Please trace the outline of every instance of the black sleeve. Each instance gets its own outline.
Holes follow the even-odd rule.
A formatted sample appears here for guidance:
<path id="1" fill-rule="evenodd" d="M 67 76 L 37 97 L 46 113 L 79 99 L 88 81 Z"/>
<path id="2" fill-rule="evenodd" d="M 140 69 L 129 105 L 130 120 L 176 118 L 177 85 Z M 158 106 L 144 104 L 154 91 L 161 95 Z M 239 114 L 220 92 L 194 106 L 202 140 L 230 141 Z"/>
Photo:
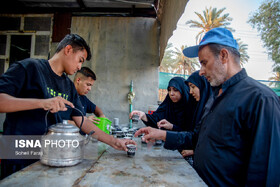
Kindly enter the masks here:
<path id="1" fill-rule="evenodd" d="M 154 128 L 159 128 L 157 126 L 157 122 L 160 121 L 159 116 L 154 113 L 152 114 L 146 114 L 148 121 L 147 122 L 143 121 L 143 123 L 147 126 L 153 127 Z"/>
<path id="2" fill-rule="evenodd" d="M 280 161 L 279 157 L 280 153 L 280 103 L 276 95 L 275 98 L 269 97 L 262 97 L 256 101 L 254 106 L 251 111 L 254 111 L 246 123 L 250 133 L 248 135 L 249 139 L 252 144 L 251 148 L 248 162 L 247 175 L 247 186 L 279 186 L 280 182 L 280 168 L 279 170 Z"/>
<path id="3" fill-rule="evenodd" d="M 184 130 L 180 127 L 174 124 L 173 125 L 172 131 L 182 131 Z"/>
<path id="4" fill-rule="evenodd" d="M 195 147 L 197 143 L 200 128 L 200 124 L 195 127 L 194 131 L 187 131 L 181 132 L 167 131 L 166 138 L 166 140 L 164 146 L 165 149 L 176 150 L 182 150 L 186 149 L 191 150 L 195 150 Z"/>
<path id="5" fill-rule="evenodd" d="M 73 96 L 73 104 L 77 110 L 73 109 L 75 110 L 72 110 L 71 115 L 71 117 L 76 116 L 83 116 L 83 107 L 80 100 L 78 96 L 78 94 L 74 86 L 74 83 L 72 88 Z"/>
<path id="6" fill-rule="evenodd" d="M 166 117 L 165 113 L 166 111 L 164 107 L 162 107 L 163 105 L 162 103 L 153 114 L 146 114 L 148 120 L 147 122 L 143 121 L 143 122 L 146 126 L 150 126 L 154 128 L 158 128 L 157 126 L 157 122 L 158 122 L 163 119 L 165 119 L 165 115 Z"/>
<path id="7" fill-rule="evenodd" d="M 86 112 L 87 113 L 94 113 L 96 108 L 96 105 L 92 102 L 86 97 L 85 96 L 85 100 L 87 104 L 86 105 L 86 110 L 85 108 Z"/>
<path id="8" fill-rule="evenodd" d="M 3 74 L 0 78 L 0 93 L 5 93 L 15 97 L 17 97 L 21 91 L 21 90 L 25 83 L 26 76 L 26 72 L 24 67 L 20 64 L 16 62 L 7 70 L 7 72 Z"/>

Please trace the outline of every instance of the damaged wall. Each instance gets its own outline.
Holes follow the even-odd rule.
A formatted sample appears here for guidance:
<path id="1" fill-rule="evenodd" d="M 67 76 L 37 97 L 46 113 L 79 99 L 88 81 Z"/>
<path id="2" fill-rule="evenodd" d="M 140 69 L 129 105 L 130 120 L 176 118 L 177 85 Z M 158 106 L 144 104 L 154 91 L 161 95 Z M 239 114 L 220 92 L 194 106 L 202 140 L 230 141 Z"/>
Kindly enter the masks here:
<path id="1" fill-rule="evenodd" d="M 72 22 L 71 33 L 75 33 L 81 35 L 90 45 L 92 53 L 92 58 L 90 62 L 85 62 L 83 66 L 88 66 L 96 73 L 97 79 L 90 93 L 86 96 L 102 109 L 105 115 L 111 120 L 116 117 L 120 118 L 120 124 L 129 123 L 128 114 L 129 116 L 129 105 L 127 95 L 130 89 L 130 83 L 133 79 L 134 89 L 136 96 L 132 108 L 148 112 L 148 105 L 157 105 L 158 89 L 158 75 L 159 53 L 159 38 L 158 22 L 152 18 L 113 17 L 73 17 Z"/>

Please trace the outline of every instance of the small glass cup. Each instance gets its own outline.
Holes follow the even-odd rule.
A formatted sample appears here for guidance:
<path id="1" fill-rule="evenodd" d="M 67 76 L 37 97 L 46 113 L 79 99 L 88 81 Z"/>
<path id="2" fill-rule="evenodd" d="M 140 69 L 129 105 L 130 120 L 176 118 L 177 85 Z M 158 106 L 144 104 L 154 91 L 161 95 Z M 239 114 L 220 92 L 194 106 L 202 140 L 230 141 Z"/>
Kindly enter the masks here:
<path id="1" fill-rule="evenodd" d="M 123 137 L 123 139 L 133 140 L 132 139 L 132 138 L 127 136 Z"/>
<path id="2" fill-rule="evenodd" d="M 140 136 L 141 140 L 142 145 L 143 144 L 147 144 L 143 137 L 145 135 L 142 135 Z"/>
<path id="3" fill-rule="evenodd" d="M 128 133 L 124 136 L 131 137 L 132 139 L 133 135 L 134 134 L 129 133 Z"/>
<path id="4" fill-rule="evenodd" d="M 114 118 L 114 126 L 117 127 L 119 126 L 119 118 Z"/>
<path id="5" fill-rule="evenodd" d="M 115 131 L 117 138 L 119 138 L 123 137 L 124 134 L 123 131 Z"/>
<path id="6" fill-rule="evenodd" d="M 155 145 L 159 145 L 157 146 L 162 145 L 162 140 L 156 140 L 155 143 Z"/>
<path id="7" fill-rule="evenodd" d="M 133 144 L 128 144 L 127 146 L 126 144 L 127 150 L 128 148 L 127 155 L 129 157 L 134 157 L 135 155 L 136 150 L 136 146 Z"/>
<path id="8" fill-rule="evenodd" d="M 139 119 L 139 115 L 135 114 L 134 113 L 132 117 L 131 120 L 132 118 L 132 123 L 138 123 Z"/>
<path id="9" fill-rule="evenodd" d="M 128 133 L 133 135 L 135 131 L 135 130 L 131 128 L 131 129 L 128 130 Z"/>

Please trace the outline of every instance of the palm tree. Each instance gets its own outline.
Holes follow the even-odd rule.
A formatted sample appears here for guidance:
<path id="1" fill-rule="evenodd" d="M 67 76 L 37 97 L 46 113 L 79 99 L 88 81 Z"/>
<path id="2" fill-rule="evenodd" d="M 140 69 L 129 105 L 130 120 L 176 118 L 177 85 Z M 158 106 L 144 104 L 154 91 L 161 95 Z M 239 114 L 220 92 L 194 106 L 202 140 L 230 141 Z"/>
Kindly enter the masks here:
<path id="1" fill-rule="evenodd" d="M 196 43 L 199 43 L 204 35 L 205 33 L 214 28 L 223 26 L 224 27 L 232 31 L 234 31 L 232 28 L 228 27 L 227 27 L 232 19 L 233 18 L 229 17 L 229 13 L 227 13 L 223 15 L 221 15 L 222 13 L 226 8 L 224 8 L 217 10 L 217 8 L 213 8 L 213 10 L 211 6 L 208 10 L 207 6 L 203 12 L 203 17 L 200 13 L 196 12 L 194 13 L 199 17 L 200 21 L 190 20 L 186 22 L 187 25 L 190 24 L 190 27 L 203 29 L 197 34 L 196 39 Z"/>
<path id="2" fill-rule="evenodd" d="M 186 45 L 182 45 L 180 49 L 176 48 L 176 52 L 173 53 L 176 55 L 176 59 L 175 63 L 177 67 L 174 73 L 182 74 L 186 75 L 186 71 L 187 71 L 187 75 L 189 75 L 195 71 L 196 70 L 195 66 L 200 67 L 200 64 L 199 64 L 197 59 L 195 58 L 189 58 L 183 55 L 183 49 L 187 47 Z"/>
<path id="3" fill-rule="evenodd" d="M 172 64 L 173 64 L 175 60 L 174 59 L 174 52 L 171 48 L 173 47 L 173 44 L 172 43 L 168 43 L 166 47 L 165 51 L 160 67 L 160 72 L 172 72 L 173 66 L 172 68 Z"/>
<path id="4" fill-rule="evenodd" d="M 274 76 L 269 78 L 268 80 L 273 81 L 278 81 L 276 82 L 271 82 L 270 81 L 269 86 L 272 86 L 274 83 L 274 87 L 280 89 L 280 64 L 277 63 L 273 65 L 273 69 L 272 71 L 274 72 Z"/>
<path id="5" fill-rule="evenodd" d="M 269 86 L 272 86 L 274 84 L 275 89 L 276 88 L 280 88 L 280 72 L 274 72 L 274 77 L 271 77 L 267 80 L 274 81 L 278 81 L 276 82 L 271 82 L 270 81 Z"/>
<path id="6" fill-rule="evenodd" d="M 244 66 L 245 63 L 248 62 L 249 58 L 250 58 L 247 52 L 248 48 L 248 45 L 243 43 L 240 38 L 236 39 L 237 42 L 239 47 L 240 59 L 241 66 Z"/>
<path id="7" fill-rule="evenodd" d="M 275 72 L 279 73 L 280 71 L 280 64 L 279 63 L 275 63 L 273 66 L 273 72 Z"/>

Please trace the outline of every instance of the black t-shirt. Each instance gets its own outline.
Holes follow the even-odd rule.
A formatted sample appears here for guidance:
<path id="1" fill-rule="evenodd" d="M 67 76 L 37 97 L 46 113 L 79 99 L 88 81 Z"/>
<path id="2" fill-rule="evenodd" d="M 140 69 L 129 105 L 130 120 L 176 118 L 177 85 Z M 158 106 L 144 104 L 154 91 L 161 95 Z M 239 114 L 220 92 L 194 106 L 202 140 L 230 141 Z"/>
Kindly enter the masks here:
<path id="1" fill-rule="evenodd" d="M 83 106 L 83 113 L 85 117 L 86 115 L 86 113 L 94 113 L 96 108 L 96 105 L 92 102 L 84 95 L 79 95 L 80 100 Z"/>
<path id="2" fill-rule="evenodd" d="M 82 110 L 82 106 L 76 90 L 72 81 L 68 78 L 66 74 L 59 76 L 53 72 L 47 60 L 39 59 L 26 59 L 15 63 L 7 70 L 7 72 L 0 77 L 0 93 L 5 93 L 18 98 L 36 98 L 45 99 L 60 96 L 69 101 L 72 102 L 77 109 Z M 69 109 L 65 112 L 59 112 L 55 114 L 49 113 L 47 116 L 48 124 L 46 124 L 45 119 L 47 111 L 40 109 L 36 109 L 34 110 L 30 110 L 17 112 L 7 113 L 4 125 L 4 130 L 3 134 L 8 135 L 41 135 L 45 133 L 47 126 L 60 122 L 64 119 L 69 119 L 73 116 L 81 116 L 81 114 L 75 110 Z"/>

